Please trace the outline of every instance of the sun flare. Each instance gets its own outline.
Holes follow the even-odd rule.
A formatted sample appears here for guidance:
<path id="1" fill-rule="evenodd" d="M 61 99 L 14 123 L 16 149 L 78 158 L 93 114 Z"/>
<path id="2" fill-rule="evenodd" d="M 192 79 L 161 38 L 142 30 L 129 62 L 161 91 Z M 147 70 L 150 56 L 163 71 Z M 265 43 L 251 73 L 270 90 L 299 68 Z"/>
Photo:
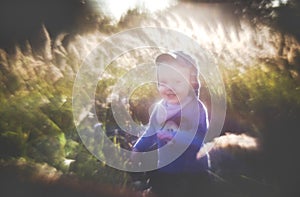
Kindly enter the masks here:
<path id="1" fill-rule="evenodd" d="M 157 0 L 126 0 L 122 1 L 118 0 L 95 0 L 99 5 L 100 8 L 107 14 L 117 21 L 129 10 L 132 9 L 138 9 L 142 11 L 147 12 L 153 13 L 157 11 L 165 9 L 170 6 L 177 2 L 175 1 L 177 0 L 167 0 L 163 1 Z"/>

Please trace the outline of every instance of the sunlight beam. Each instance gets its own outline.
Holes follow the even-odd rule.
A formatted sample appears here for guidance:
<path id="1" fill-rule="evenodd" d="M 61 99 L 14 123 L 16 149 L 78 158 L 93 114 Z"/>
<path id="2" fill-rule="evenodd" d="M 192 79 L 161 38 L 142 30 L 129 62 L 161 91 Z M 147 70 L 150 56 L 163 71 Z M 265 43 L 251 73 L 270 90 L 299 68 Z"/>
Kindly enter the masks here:
<path id="1" fill-rule="evenodd" d="M 106 14 L 113 18 L 116 22 L 120 20 L 120 18 L 126 14 L 128 10 L 135 9 L 137 9 L 142 12 L 150 13 L 154 13 L 158 11 L 163 10 L 171 6 L 172 5 L 176 4 L 177 0 L 167 0 L 163 1 L 157 0 L 121 0 L 123 1 L 117 0 L 95 0 L 98 4 L 101 10 Z"/>

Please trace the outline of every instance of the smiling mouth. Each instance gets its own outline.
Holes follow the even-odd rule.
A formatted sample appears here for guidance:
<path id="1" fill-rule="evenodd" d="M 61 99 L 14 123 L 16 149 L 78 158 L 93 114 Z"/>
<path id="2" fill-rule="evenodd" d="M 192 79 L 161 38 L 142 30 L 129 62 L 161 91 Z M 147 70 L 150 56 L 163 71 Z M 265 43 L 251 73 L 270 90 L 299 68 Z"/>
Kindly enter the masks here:
<path id="1" fill-rule="evenodd" d="M 170 98 L 176 97 L 176 94 L 170 93 L 172 94 L 167 94 L 167 97 L 172 97 Z"/>

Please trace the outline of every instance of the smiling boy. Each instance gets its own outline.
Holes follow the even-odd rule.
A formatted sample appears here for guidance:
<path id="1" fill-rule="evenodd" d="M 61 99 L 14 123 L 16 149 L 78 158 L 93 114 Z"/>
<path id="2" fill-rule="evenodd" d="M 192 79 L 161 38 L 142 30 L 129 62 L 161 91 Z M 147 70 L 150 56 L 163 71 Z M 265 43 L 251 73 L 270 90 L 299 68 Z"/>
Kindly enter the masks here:
<path id="1" fill-rule="evenodd" d="M 206 107 L 199 99 L 199 95 L 200 83 L 198 79 L 198 71 L 196 62 L 192 57 L 181 51 L 172 51 L 158 55 L 155 61 L 157 68 L 158 91 L 162 99 L 155 106 L 150 118 L 148 127 L 144 133 L 135 144 L 133 148 L 133 152 L 145 152 L 153 150 L 154 145 L 157 149 L 158 153 L 157 169 L 151 174 L 150 183 L 153 190 L 160 191 L 164 195 L 179 195 L 182 191 L 187 192 L 191 192 L 194 187 L 189 187 L 195 184 L 190 182 L 188 187 L 184 186 L 186 182 L 194 181 L 199 177 L 198 175 L 206 172 L 208 168 L 208 164 L 207 157 L 197 160 L 196 156 L 203 143 L 208 127 L 208 119 Z M 178 184 L 177 188 L 173 187 Z"/>

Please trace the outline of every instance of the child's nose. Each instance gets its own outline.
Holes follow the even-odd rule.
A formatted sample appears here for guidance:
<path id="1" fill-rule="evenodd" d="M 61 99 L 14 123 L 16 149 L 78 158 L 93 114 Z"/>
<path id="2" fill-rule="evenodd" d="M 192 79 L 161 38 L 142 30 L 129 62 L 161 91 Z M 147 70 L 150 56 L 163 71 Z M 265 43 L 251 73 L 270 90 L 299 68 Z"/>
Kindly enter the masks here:
<path id="1" fill-rule="evenodd" d="M 175 92 L 174 88 L 176 87 L 168 86 L 167 85 L 166 90 L 169 92 Z"/>
<path id="2" fill-rule="evenodd" d="M 161 89 L 165 91 L 170 91 L 174 92 L 174 88 L 176 88 L 169 84 L 165 84 L 159 87 L 161 88 Z"/>

